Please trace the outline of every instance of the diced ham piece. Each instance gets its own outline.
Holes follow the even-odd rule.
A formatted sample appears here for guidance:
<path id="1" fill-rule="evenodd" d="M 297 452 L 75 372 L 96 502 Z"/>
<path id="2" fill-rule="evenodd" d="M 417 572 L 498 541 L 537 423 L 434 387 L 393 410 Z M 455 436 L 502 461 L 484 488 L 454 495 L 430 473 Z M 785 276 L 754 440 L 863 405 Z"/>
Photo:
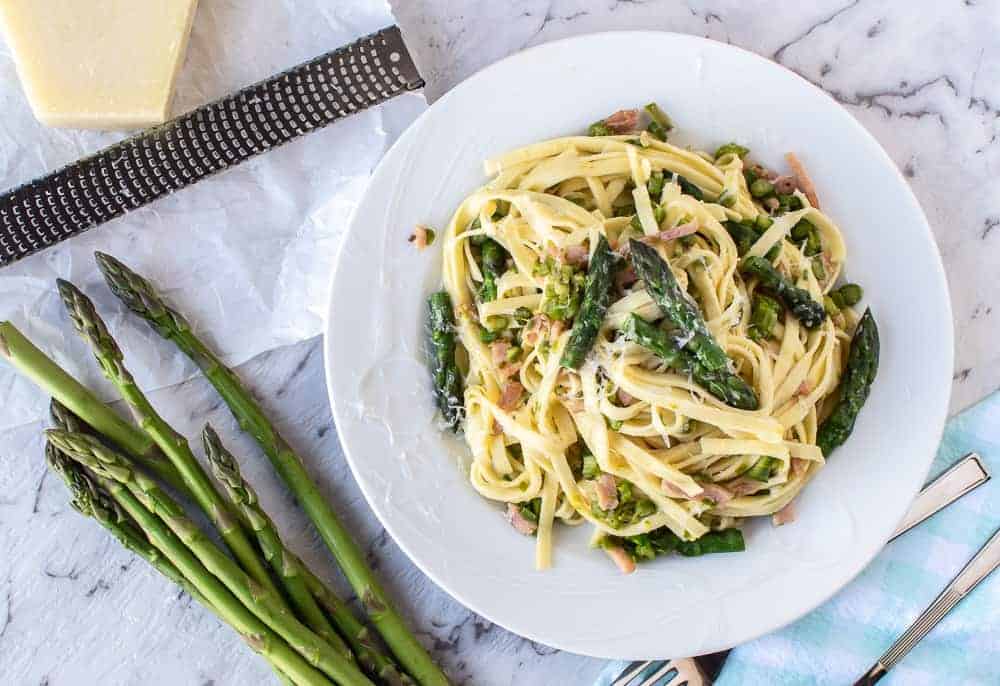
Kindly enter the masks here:
<path id="1" fill-rule="evenodd" d="M 729 484 L 728 489 L 736 496 L 741 496 L 748 495 L 765 488 L 765 484 L 761 482 L 752 479 L 740 478 Z"/>
<path id="2" fill-rule="evenodd" d="M 608 511 L 615 509 L 619 503 L 617 488 L 617 483 L 613 475 L 606 473 L 602 473 L 595 482 L 595 488 L 598 499 L 598 504 L 601 510 Z"/>
<path id="3" fill-rule="evenodd" d="M 790 152 L 784 156 L 787 162 L 791 168 L 796 179 L 798 188 L 804 193 L 812 206 L 819 209 L 819 204 L 815 186 L 805 169 L 804 166 L 794 153 Z"/>
<path id="4" fill-rule="evenodd" d="M 522 340 L 529 345 L 534 346 L 539 342 L 543 335 L 549 328 L 551 323 L 548 317 L 544 314 L 536 314 L 530 321 L 522 333 Z"/>
<path id="5" fill-rule="evenodd" d="M 505 340 L 497 340 L 490 344 L 492 360 L 495 364 L 500 365 L 505 364 L 507 352 L 511 345 Z"/>
<path id="6" fill-rule="evenodd" d="M 702 498 L 707 498 L 719 505 L 727 502 L 735 496 L 731 491 L 720 485 L 712 483 L 702 483 L 703 491 Z"/>
<path id="7" fill-rule="evenodd" d="M 773 182 L 775 192 L 782 195 L 792 194 L 797 188 L 796 178 L 791 175 L 783 175 L 776 178 Z"/>
<path id="8" fill-rule="evenodd" d="M 772 515 L 772 524 L 775 526 L 780 526 L 795 521 L 796 517 L 794 503 L 793 501 L 788 503 L 782 508 Z"/>
<path id="9" fill-rule="evenodd" d="M 417 224 L 409 240 L 420 250 L 422 250 L 430 244 L 430 238 L 432 234 L 432 230 L 425 226 L 420 224 Z"/>
<path id="10" fill-rule="evenodd" d="M 586 246 L 580 245 L 573 245 L 575 246 L 570 246 L 565 249 L 563 257 L 564 262 L 571 265 L 580 266 L 587 264 L 589 260 L 589 250 Z"/>
<path id="11" fill-rule="evenodd" d="M 662 241 L 667 241 L 693 234 L 698 230 L 699 226 L 697 222 L 691 221 L 672 228 L 661 231 L 657 234 L 658 238 Z"/>
<path id="12" fill-rule="evenodd" d="M 516 381 L 510 381 L 503 388 L 498 405 L 505 411 L 509 411 L 514 409 L 520 399 L 524 389 L 522 385 Z"/>
<path id="13" fill-rule="evenodd" d="M 619 289 L 623 289 L 632 285 L 638 281 L 638 278 L 631 264 L 629 264 L 623 268 L 618 270 L 615 276 L 615 283 Z"/>
<path id="14" fill-rule="evenodd" d="M 780 206 L 780 202 L 777 198 L 772 196 L 765 199 L 763 202 L 764 207 L 768 210 L 768 212 L 772 213 L 778 210 Z"/>
<path id="15" fill-rule="evenodd" d="M 791 476 L 794 478 L 798 478 L 804 475 L 808 470 L 810 461 L 805 459 L 797 458 L 791 458 Z"/>
<path id="16" fill-rule="evenodd" d="M 521 512 L 517 504 L 513 503 L 508 503 L 506 514 L 506 519 L 518 533 L 528 536 L 533 535 L 537 529 L 537 525 L 524 517 Z"/>
<path id="17" fill-rule="evenodd" d="M 802 396 L 807 396 L 811 391 L 811 386 L 807 381 L 803 381 L 799 386 L 797 390 L 797 395 Z"/>
<path id="18" fill-rule="evenodd" d="M 621 546 L 609 546 L 604 548 L 605 551 L 623 574 L 630 574 L 634 572 L 636 568 L 636 564 L 629 554 Z"/>
<path id="19" fill-rule="evenodd" d="M 627 392 L 623 389 L 619 388 L 617 392 L 617 398 L 619 403 L 624 406 L 628 406 L 635 402 L 636 398 L 632 396 Z"/>
<path id="20" fill-rule="evenodd" d="M 492 420 L 491 433 L 494 435 L 499 435 L 503 433 L 502 427 L 495 418 Z"/>
<path id="21" fill-rule="evenodd" d="M 615 112 L 604 120 L 604 124 L 615 134 L 623 134 L 636 131 L 638 127 L 639 117 L 639 111 L 636 109 L 628 109 Z"/>

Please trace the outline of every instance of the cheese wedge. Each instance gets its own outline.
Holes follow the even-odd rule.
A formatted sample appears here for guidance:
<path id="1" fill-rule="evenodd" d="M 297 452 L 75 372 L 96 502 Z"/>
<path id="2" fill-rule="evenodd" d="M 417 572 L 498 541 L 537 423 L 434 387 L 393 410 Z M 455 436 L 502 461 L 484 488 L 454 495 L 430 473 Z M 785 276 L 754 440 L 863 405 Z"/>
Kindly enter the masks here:
<path id="1" fill-rule="evenodd" d="M 0 0 L 0 21 L 6 40 L 14 55 L 21 80 L 36 117 L 45 124 L 62 127 L 108 129 L 130 129 L 163 122 L 168 116 L 175 80 L 184 56 L 198 0 Z"/>

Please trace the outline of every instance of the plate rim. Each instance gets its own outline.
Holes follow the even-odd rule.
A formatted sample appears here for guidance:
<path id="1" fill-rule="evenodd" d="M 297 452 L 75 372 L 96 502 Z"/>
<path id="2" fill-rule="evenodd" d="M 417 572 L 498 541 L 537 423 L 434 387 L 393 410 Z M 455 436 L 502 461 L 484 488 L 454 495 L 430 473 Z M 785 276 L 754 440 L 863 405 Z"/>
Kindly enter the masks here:
<path id="1" fill-rule="evenodd" d="M 569 43 L 585 42 L 611 36 L 633 35 L 637 37 L 689 41 L 743 54 L 745 58 L 781 68 L 811 90 L 821 95 L 847 117 L 851 126 L 877 150 L 883 164 L 892 170 L 907 199 L 917 211 L 923 222 L 918 222 L 925 238 L 932 248 L 937 283 L 935 289 L 943 294 L 942 302 L 949 326 L 943 328 L 943 344 L 947 358 L 947 369 L 954 367 L 954 316 L 949 285 L 940 249 L 923 207 L 899 168 L 879 141 L 850 111 L 827 92 L 792 69 L 743 47 L 691 34 L 650 29 L 616 29 L 569 36 L 525 48 L 481 68 L 455 85 L 426 108 L 385 152 L 372 172 L 365 194 L 396 148 L 408 144 L 409 139 L 417 134 L 438 104 L 450 101 L 468 83 L 483 78 L 510 62 Z M 361 479 L 350 449 L 338 433 L 338 438 L 352 474 L 369 508 L 410 562 L 453 600 L 472 612 L 516 635 L 562 651 L 594 658 L 616 660 L 664 659 L 664 656 L 637 655 L 627 656 L 601 654 L 540 636 L 530 629 L 512 626 L 477 607 L 477 603 L 452 590 L 447 583 L 422 562 L 374 503 L 376 497 L 366 479 Z M 330 332 L 337 276 L 349 235 L 354 232 L 358 209 L 363 203 L 359 200 L 352 212 L 345 232 L 336 253 L 327 291 L 323 339 L 324 368 L 328 399 L 335 424 L 342 425 L 342 415 L 334 389 L 334 374 Z M 843 582 L 818 595 L 818 601 L 804 605 L 801 611 L 780 622 L 750 633 L 743 641 L 732 645 L 727 642 L 711 647 L 710 652 L 728 649 L 778 631 L 813 612 L 852 583 L 882 551 L 895 526 L 884 532 L 881 545 L 866 553 L 863 560 Z M 921 479 L 913 491 L 914 497 L 926 481 L 947 422 L 952 388 L 949 384 L 946 393 L 942 394 L 935 416 L 935 441 L 925 456 Z"/>

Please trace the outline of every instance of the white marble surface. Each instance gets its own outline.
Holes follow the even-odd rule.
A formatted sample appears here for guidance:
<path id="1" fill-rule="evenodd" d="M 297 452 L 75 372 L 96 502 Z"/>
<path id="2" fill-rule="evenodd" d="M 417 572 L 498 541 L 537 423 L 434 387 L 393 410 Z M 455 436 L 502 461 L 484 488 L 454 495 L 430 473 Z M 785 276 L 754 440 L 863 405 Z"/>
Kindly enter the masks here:
<path id="1" fill-rule="evenodd" d="M 586 32 L 619 28 L 651 28 L 692 33 L 735 44 L 777 60 L 832 94 L 877 137 L 910 181 L 935 230 L 950 282 L 956 329 L 956 372 L 952 392 L 953 411 L 969 405 L 1000 385 L 1000 313 L 995 275 L 1000 263 L 1000 65 L 1000 3 L 984 0 L 947 3 L 823 0 L 807 3 L 628 0 L 519 0 L 503 3 L 468 0 L 399 0 L 393 3 L 406 21 L 409 41 L 424 61 L 431 99 L 479 68 L 525 46 Z M 21 685 L 146 684 L 217 686 L 271 682 L 266 668 L 225 628 L 68 508 L 62 485 L 45 476 L 36 424 L 0 436 L 0 499 L 0 683 Z M 345 465 L 325 397 L 319 340 L 315 339 L 258 356 L 240 369 L 277 417 L 284 432 L 306 456 L 335 508 L 353 525 L 390 590 L 457 683 L 483 685 L 589 684 L 603 663 L 559 652 L 518 638 L 470 614 L 427 581 L 384 534 L 367 509 Z M 278 483 L 261 455 L 239 434 L 228 414 L 201 378 L 155 393 L 154 400 L 180 429 L 193 435 L 204 421 L 212 421 L 246 456 L 247 472 L 295 548 L 320 569 L 332 569 L 321 546 Z M 622 55 L 622 71 L 642 55 Z M 901 306 L 920 307 L 900 293 Z"/>

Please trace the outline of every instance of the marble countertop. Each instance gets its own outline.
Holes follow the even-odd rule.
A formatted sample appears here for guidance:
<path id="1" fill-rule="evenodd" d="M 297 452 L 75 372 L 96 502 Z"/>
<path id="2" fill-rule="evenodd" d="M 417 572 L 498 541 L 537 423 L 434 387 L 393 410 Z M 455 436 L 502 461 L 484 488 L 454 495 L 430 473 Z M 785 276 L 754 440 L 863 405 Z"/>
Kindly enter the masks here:
<path id="1" fill-rule="evenodd" d="M 399 0 L 393 3 L 406 24 L 408 41 L 422 59 L 432 100 L 472 72 L 523 47 L 572 35 L 608 29 L 644 28 L 693 33 L 740 46 L 780 62 L 826 91 L 873 133 L 910 181 L 934 229 L 950 283 L 956 333 L 956 367 L 952 391 L 952 411 L 961 410 L 1000 386 L 1000 313 L 995 274 L 1000 261 L 1000 49 L 1000 13 L 995 2 L 925 3 L 914 13 L 912 3 L 819 0 L 803 10 L 772 2 L 633 0 L 518 0 L 502 3 L 467 0 Z M 67 507 L 64 488 L 48 476 L 37 453 L 37 424 L 0 435 L 0 460 L 12 462 L 0 484 L 0 682 L 22 685 L 149 684 L 206 686 L 270 683 L 269 670 L 231 632 Z M 425 642 L 459 683 L 481 686 L 592 683 L 603 662 L 562 653 L 512 635 L 465 610 L 423 577 L 386 535 L 371 515 L 346 466 L 326 399 L 320 340 L 314 339 L 259 355 L 239 369 L 278 419 L 284 433 L 309 458 L 328 499 L 358 533 L 374 566 Z M 247 474 L 293 546 L 318 569 L 332 569 L 321 544 L 255 448 L 242 436 L 233 446 L 260 459 L 248 461 Z M 192 436 L 208 420 L 228 436 L 239 436 L 233 421 L 205 381 L 198 378 L 154 393 L 154 399 L 177 428 Z"/>

